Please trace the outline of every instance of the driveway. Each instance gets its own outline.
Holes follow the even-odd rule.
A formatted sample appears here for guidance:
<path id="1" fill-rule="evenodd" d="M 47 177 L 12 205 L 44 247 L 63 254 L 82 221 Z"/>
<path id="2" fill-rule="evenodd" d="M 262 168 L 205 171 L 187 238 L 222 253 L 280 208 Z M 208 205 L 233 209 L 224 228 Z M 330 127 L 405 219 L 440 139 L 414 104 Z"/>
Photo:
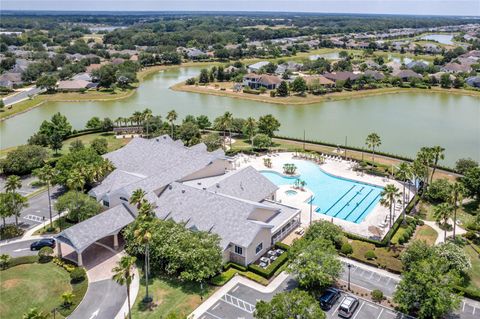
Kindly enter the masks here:
<path id="1" fill-rule="evenodd" d="M 14 104 L 22 101 L 27 99 L 31 96 L 34 96 L 46 90 L 38 88 L 34 86 L 23 90 L 18 93 L 3 99 L 4 103 L 6 106 Z"/>

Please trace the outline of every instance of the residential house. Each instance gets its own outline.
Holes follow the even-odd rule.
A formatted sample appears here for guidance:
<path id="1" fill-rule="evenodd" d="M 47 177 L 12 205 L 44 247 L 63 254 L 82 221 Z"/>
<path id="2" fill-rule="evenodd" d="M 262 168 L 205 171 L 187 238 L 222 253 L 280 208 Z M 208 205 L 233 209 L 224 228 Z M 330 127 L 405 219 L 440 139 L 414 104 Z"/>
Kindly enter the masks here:
<path id="1" fill-rule="evenodd" d="M 0 75 L 0 87 L 5 87 L 11 89 L 15 87 L 23 84 L 21 73 L 7 72 L 6 72 Z"/>
<path id="2" fill-rule="evenodd" d="M 249 73 L 243 77 L 243 85 L 249 87 L 253 89 L 258 89 L 262 87 L 264 87 L 271 90 L 275 89 L 279 86 L 282 81 L 282 79 L 277 76 L 273 75 L 264 74 L 260 75 L 253 73 Z"/>
<path id="3" fill-rule="evenodd" d="M 247 66 L 248 72 L 258 73 L 262 67 L 268 66 L 267 65 L 271 62 L 265 61 L 261 61 L 251 65 Z"/>
<path id="4" fill-rule="evenodd" d="M 335 82 L 329 79 L 322 75 L 308 75 L 310 76 L 305 76 L 303 77 L 306 82 L 307 86 L 320 85 L 318 86 L 329 87 L 333 87 L 335 86 Z"/>
<path id="5" fill-rule="evenodd" d="M 244 265 L 252 263 L 265 253 L 274 243 L 281 240 L 300 224 L 300 210 L 274 201 L 277 187 L 252 167 L 231 171 L 231 165 L 222 150 L 208 152 L 204 144 L 187 147 L 180 141 L 175 141 L 166 135 L 151 139 L 136 138 L 124 147 L 103 156 L 111 161 L 116 169 L 106 177 L 102 183 L 88 193 L 109 208 L 104 214 L 115 216 L 111 211 L 122 216 L 125 208 L 135 215 L 136 208 L 128 203 L 133 191 L 140 188 L 146 192 L 146 199 L 154 204 L 156 217 L 164 220 L 170 219 L 183 224 L 192 231 L 207 231 L 219 235 L 224 262 L 232 261 Z M 75 234 L 59 234 L 61 242 L 69 242 Z M 104 234 L 112 234 L 114 230 L 106 229 Z M 129 217 L 122 226 L 134 220 Z"/>
<path id="6" fill-rule="evenodd" d="M 393 73 L 394 76 L 399 78 L 403 81 L 409 81 L 409 80 L 414 78 L 421 79 L 422 77 L 421 75 L 409 69 L 405 69 L 407 70 L 401 70 L 397 72 Z"/>
<path id="7" fill-rule="evenodd" d="M 102 67 L 102 64 L 91 64 L 87 66 L 86 65 L 86 69 L 85 72 L 90 74 L 94 73 L 92 72 L 99 69 Z"/>
<path id="8" fill-rule="evenodd" d="M 189 48 L 187 49 L 186 50 L 186 56 L 190 59 L 199 59 L 207 57 L 207 53 L 203 51 L 196 48 Z"/>
<path id="9" fill-rule="evenodd" d="M 114 65 L 119 65 L 123 63 L 124 61 L 125 63 L 125 59 L 121 58 L 115 58 L 111 60 L 111 63 Z"/>
<path id="10" fill-rule="evenodd" d="M 360 75 L 352 72 L 346 71 L 340 71 L 342 72 L 337 72 L 327 73 L 323 74 L 324 77 L 330 80 L 335 82 L 339 80 L 344 81 L 348 79 L 352 81 L 356 80 Z"/>
<path id="11" fill-rule="evenodd" d="M 416 68 L 424 70 L 424 69 L 428 68 L 428 64 L 422 61 L 412 61 L 407 64 L 406 65 L 407 68 L 410 69 Z"/>
<path id="12" fill-rule="evenodd" d="M 81 91 L 86 89 L 93 88 L 97 86 L 97 84 L 84 80 L 67 80 L 63 81 L 59 81 L 58 85 L 57 90 L 63 92 L 68 92 Z"/>
<path id="13" fill-rule="evenodd" d="M 281 64 L 278 65 L 276 71 L 275 69 L 275 73 L 280 75 L 285 73 L 287 71 L 291 72 L 295 72 L 300 71 L 303 66 L 303 64 L 292 61 L 288 61 L 288 62 Z"/>
<path id="14" fill-rule="evenodd" d="M 450 62 L 444 65 L 441 69 L 443 71 L 451 73 L 461 73 L 465 72 L 466 73 L 471 71 L 472 69 L 471 64 L 469 63 L 460 63 L 460 61 L 452 61 L 454 62 Z"/>
<path id="15" fill-rule="evenodd" d="M 363 73 L 365 76 L 369 76 L 378 81 L 381 80 L 383 80 L 385 77 L 385 75 L 381 72 L 370 70 L 368 70 Z"/>
<path id="16" fill-rule="evenodd" d="M 466 84 L 473 87 L 480 88 L 480 76 L 473 76 L 466 79 Z"/>
<path id="17" fill-rule="evenodd" d="M 21 74 L 29 67 L 27 66 L 31 64 L 32 63 L 34 62 L 24 59 L 16 59 L 16 62 L 14 66 L 11 70 L 12 73 L 19 73 Z"/>

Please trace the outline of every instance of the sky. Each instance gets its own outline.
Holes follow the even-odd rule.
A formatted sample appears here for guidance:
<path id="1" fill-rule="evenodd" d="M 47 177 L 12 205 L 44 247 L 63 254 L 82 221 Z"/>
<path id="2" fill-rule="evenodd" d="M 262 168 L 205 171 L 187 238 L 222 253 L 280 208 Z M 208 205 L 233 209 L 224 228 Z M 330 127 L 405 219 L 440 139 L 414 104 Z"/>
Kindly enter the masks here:
<path id="1" fill-rule="evenodd" d="M 0 10 L 44 10 L 67 11 L 262 11 L 340 13 L 404 14 L 425 15 L 455 15 L 480 16 L 480 0 L 335 0 L 237 0 L 112 0 L 0 0 Z"/>

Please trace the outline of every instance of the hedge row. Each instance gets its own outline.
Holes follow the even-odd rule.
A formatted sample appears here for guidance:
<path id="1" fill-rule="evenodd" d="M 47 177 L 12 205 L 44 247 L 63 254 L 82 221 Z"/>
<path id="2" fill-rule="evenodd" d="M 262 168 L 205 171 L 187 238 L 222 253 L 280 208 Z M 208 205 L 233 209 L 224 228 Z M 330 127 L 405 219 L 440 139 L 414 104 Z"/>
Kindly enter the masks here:
<path id="1" fill-rule="evenodd" d="M 90 134 L 97 133 L 105 132 L 105 130 L 101 128 L 96 128 L 98 129 L 91 129 L 77 130 L 79 131 L 74 130 L 71 134 L 64 138 L 67 139 L 68 139 L 81 136 Z"/>
<path id="2" fill-rule="evenodd" d="M 270 279 L 281 266 L 287 262 L 288 258 L 288 254 L 289 246 L 280 242 L 275 244 L 275 247 L 283 250 L 286 251 L 282 254 L 266 268 L 265 269 L 257 265 L 253 264 L 252 264 L 248 266 L 248 270 L 263 277 L 267 279 Z"/>
<path id="3" fill-rule="evenodd" d="M 463 296 L 466 297 L 479 301 L 480 301 L 480 291 L 479 289 L 464 287 L 456 286 L 455 289 L 460 292 L 463 293 Z"/>
<path id="4" fill-rule="evenodd" d="M 230 268 L 232 268 L 236 269 L 240 271 L 247 271 L 247 267 L 233 262 L 228 262 L 223 266 L 224 270 L 226 270 Z"/>
<path id="5" fill-rule="evenodd" d="M 319 145 L 333 147 L 338 147 L 338 144 L 321 141 L 309 140 L 304 140 L 300 138 L 296 138 L 292 137 L 275 135 L 274 137 L 280 139 L 289 140 L 299 142 Z M 413 159 L 406 156 L 384 152 L 375 151 L 375 154 L 410 162 L 413 162 Z M 358 151 L 363 152 L 369 152 L 369 150 L 360 147 L 350 146 L 346 146 L 344 145 L 340 147 L 350 150 Z M 455 169 L 438 165 L 436 167 L 443 170 L 455 173 L 459 173 Z"/>
<path id="6" fill-rule="evenodd" d="M 4 268 L 6 269 L 20 265 L 25 264 L 30 264 L 38 262 L 39 257 L 36 255 L 32 255 L 34 256 L 25 256 L 13 258 L 10 259 L 6 267 Z"/>

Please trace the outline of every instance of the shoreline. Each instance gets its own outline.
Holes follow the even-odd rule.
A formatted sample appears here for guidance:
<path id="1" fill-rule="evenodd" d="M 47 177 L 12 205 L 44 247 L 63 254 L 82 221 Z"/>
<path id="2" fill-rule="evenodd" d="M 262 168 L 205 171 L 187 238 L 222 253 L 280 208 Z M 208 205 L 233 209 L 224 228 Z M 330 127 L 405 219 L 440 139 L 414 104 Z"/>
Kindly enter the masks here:
<path id="1" fill-rule="evenodd" d="M 416 93 L 437 93 L 458 95 L 476 97 L 480 98 L 480 92 L 461 89 L 443 89 L 438 87 L 434 87 L 430 89 L 408 88 L 384 88 L 359 91 L 336 92 L 318 96 L 309 94 L 307 97 L 296 96 L 280 97 L 271 97 L 267 94 L 257 95 L 240 92 L 223 91 L 219 89 L 193 85 L 186 85 L 184 81 L 171 86 L 170 89 L 174 91 L 212 95 L 267 103 L 283 105 L 307 105 L 325 102 L 329 102 L 352 99 L 391 94 Z"/>

